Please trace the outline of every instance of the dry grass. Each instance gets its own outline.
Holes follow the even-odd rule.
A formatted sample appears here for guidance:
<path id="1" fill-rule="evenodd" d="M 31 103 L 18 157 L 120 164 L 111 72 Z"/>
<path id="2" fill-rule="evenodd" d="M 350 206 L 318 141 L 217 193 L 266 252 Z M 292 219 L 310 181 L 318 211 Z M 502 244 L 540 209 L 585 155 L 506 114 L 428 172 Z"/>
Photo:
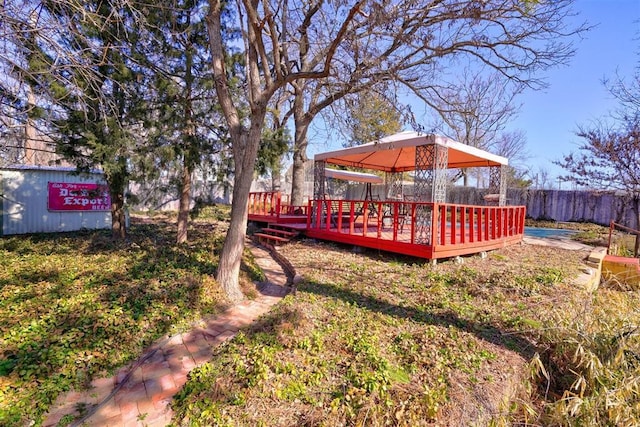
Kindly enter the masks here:
<path id="1" fill-rule="evenodd" d="M 353 253 L 349 248 L 307 241 L 282 247 L 282 251 L 305 280 L 263 321 L 217 351 L 213 361 L 195 373 L 174 404 L 177 425 L 463 425 L 497 423 L 521 416 L 521 412 L 512 413 L 508 402 L 521 391 L 517 386 L 528 381 L 528 362 L 547 347 L 539 341 L 542 326 L 553 312 L 575 313 L 586 293 L 569 284 L 581 269 L 584 253 L 521 244 L 490 253 L 489 258 L 467 257 L 462 265 L 449 261 L 434 266 L 418 260 L 371 252 Z"/>

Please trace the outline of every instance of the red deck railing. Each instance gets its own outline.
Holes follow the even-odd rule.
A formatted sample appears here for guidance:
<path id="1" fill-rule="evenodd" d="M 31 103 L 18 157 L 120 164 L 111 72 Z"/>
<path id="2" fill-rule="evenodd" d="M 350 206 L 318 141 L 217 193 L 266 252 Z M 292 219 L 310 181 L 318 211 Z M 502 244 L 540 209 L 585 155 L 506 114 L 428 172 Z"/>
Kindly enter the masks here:
<path id="1" fill-rule="evenodd" d="M 248 213 L 251 218 L 277 221 L 282 216 L 303 215 L 307 215 L 307 206 L 294 206 L 283 202 L 282 194 L 278 191 L 270 192 L 252 192 L 249 194 L 248 209 Z"/>
<path id="2" fill-rule="evenodd" d="M 248 211 L 249 215 L 268 216 L 275 216 L 277 217 L 280 211 L 281 201 L 281 192 L 252 192 L 249 194 Z"/>
<path id="3" fill-rule="evenodd" d="M 283 202 L 280 192 L 256 192 L 249 195 L 249 219 L 273 223 L 296 223 L 310 237 L 351 244 L 432 259 L 474 253 L 497 248 L 520 241 L 523 237 L 526 208 L 522 206 L 483 206 L 405 201 L 385 201 L 324 199 L 310 200 L 307 206 L 292 206 Z"/>
<path id="4" fill-rule="evenodd" d="M 524 233 L 524 223 L 526 208 L 522 206 L 482 206 L 399 201 L 334 200 L 313 200 L 309 202 L 309 214 L 307 218 L 307 230 L 312 234 L 323 238 L 385 249 L 413 255 L 435 258 L 471 253 L 502 246 L 507 241 L 519 241 Z M 375 244 L 370 239 L 379 240 Z M 403 246 L 409 244 L 412 248 Z"/>

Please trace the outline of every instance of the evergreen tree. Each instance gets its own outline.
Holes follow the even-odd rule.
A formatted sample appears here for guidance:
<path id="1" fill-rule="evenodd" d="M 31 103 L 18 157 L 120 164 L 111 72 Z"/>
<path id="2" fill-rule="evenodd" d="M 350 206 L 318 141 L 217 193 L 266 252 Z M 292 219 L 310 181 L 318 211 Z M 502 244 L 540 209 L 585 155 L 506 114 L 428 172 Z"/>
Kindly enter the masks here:
<path id="1" fill-rule="evenodd" d="M 114 238 L 124 238 L 126 234 L 124 204 L 131 163 L 141 143 L 142 128 L 141 113 L 145 108 L 141 94 L 143 73 L 134 60 L 141 42 L 136 24 L 139 12 L 126 3 L 116 3 L 93 0 L 88 1 L 69 0 L 62 2 L 12 2 L 1 10 L 4 22 L 10 21 L 15 32 L 12 36 L 12 43 L 22 55 L 4 56 L 5 66 L 18 70 L 18 81 L 27 82 L 34 91 L 33 99 L 28 101 L 30 118 L 46 123 L 46 130 L 56 145 L 57 152 L 77 166 L 80 172 L 96 166 L 103 170 L 111 198 L 112 234 Z M 24 96 L 17 90 L 16 97 Z"/>
<path id="2" fill-rule="evenodd" d="M 358 93 L 351 99 L 346 99 L 347 108 L 346 115 L 346 132 L 349 138 L 345 146 L 349 147 L 363 144 L 380 139 L 386 136 L 394 134 L 398 132 L 402 129 L 402 121 L 401 114 L 387 98 L 375 92 L 368 91 Z"/>
<path id="3" fill-rule="evenodd" d="M 269 123 L 264 128 L 256 160 L 256 170 L 259 176 L 267 177 L 271 176 L 271 191 L 279 191 L 281 184 L 280 180 L 281 178 L 283 162 L 285 155 L 290 149 L 292 145 L 292 139 L 289 130 L 281 121 L 279 114 L 279 110 L 275 109 L 267 118 Z"/>
<path id="4" fill-rule="evenodd" d="M 171 184 L 170 192 L 177 190 L 179 205 L 177 224 L 177 243 L 186 242 L 194 174 L 199 166 L 201 176 L 204 172 L 223 168 L 220 155 L 228 138 L 228 133 L 223 125 L 212 83 L 210 60 L 207 48 L 205 19 L 206 2 L 201 0 L 176 0 L 167 5 L 149 7 L 146 14 L 146 26 L 149 32 L 149 41 L 146 45 L 146 55 L 141 59 L 152 79 L 148 92 L 148 102 L 151 107 L 148 111 L 147 126 L 150 130 L 150 143 L 147 149 L 147 166 L 140 168 L 145 171 L 146 179 L 158 179 L 160 170 L 166 173 L 164 180 Z"/>

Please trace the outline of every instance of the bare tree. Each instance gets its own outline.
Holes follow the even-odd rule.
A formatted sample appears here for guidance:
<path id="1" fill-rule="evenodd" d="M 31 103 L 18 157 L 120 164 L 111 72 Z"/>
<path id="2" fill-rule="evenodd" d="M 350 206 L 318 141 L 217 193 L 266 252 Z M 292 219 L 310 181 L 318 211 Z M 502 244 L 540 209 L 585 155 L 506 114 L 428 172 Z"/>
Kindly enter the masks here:
<path id="1" fill-rule="evenodd" d="M 540 167 L 535 175 L 536 189 L 547 189 L 549 185 L 551 182 L 550 175 L 548 169 L 541 167 Z"/>
<path id="2" fill-rule="evenodd" d="M 603 83 L 620 103 L 619 110 L 623 115 L 632 110 L 640 111 L 640 66 L 639 66 L 633 76 L 628 79 L 618 75 L 612 80 L 604 78 Z"/>
<path id="3" fill-rule="evenodd" d="M 319 112 L 348 94 L 367 90 L 381 83 L 408 90 L 436 111 L 440 110 L 439 100 L 445 99 L 447 91 L 452 87 L 444 77 L 450 69 L 459 69 L 463 63 L 480 64 L 517 85 L 540 87 L 543 83 L 536 73 L 549 67 L 563 63 L 574 53 L 567 37 L 585 29 L 585 27 L 567 28 L 564 21 L 571 13 L 571 0 L 548 2 L 525 1 L 504 2 L 416 1 L 364 3 L 350 36 L 336 53 L 331 75 L 325 79 L 296 81 L 294 87 L 295 99 L 292 114 L 295 125 L 295 142 L 293 160 L 292 204 L 302 200 L 302 195 L 303 163 L 306 159 L 307 131 L 312 120 Z M 324 28 L 338 14 L 327 7 L 312 2 L 295 10 L 305 18 L 295 35 L 284 48 L 296 54 L 294 64 L 303 71 L 314 70 L 325 56 L 315 46 L 308 43 L 309 35 L 325 41 Z M 314 21 L 323 27 L 318 29 Z"/>
<path id="4" fill-rule="evenodd" d="M 465 69 L 458 81 L 439 93 L 434 103 L 437 107 L 441 123 L 436 129 L 455 140 L 474 147 L 487 150 L 494 147 L 494 152 L 502 151 L 501 155 L 511 158 L 525 149 L 516 145 L 520 142 L 524 143 L 523 135 L 499 135 L 508 122 L 514 118 L 519 107 L 515 102 L 515 98 L 522 90 L 525 85 L 504 79 L 502 75 L 496 72 L 491 73 L 486 76 L 480 73 Z M 464 186 L 468 186 L 468 171 L 464 168 L 459 174 L 463 179 Z"/>
<path id="5" fill-rule="evenodd" d="M 527 171 L 525 165 L 526 160 L 530 157 L 526 147 L 526 136 L 524 132 L 519 130 L 509 132 L 505 131 L 498 134 L 491 142 L 487 148 L 491 152 L 500 155 L 509 159 L 509 164 L 507 168 L 508 187 L 529 187 L 532 183 L 531 179 L 527 179 Z"/>
<path id="6" fill-rule="evenodd" d="M 592 128 L 580 128 L 577 134 L 584 142 L 578 147 L 578 151 L 567 155 L 561 161 L 553 162 L 564 168 L 569 174 L 558 178 L 559 180 L 572 182 L 579 186 L 603 189 L 612 189 L 622 191 L 628 195 L 633 203 L 632 208 L 636 214 L 636 224 L 627 225 L 640 228 L 640 170 L 638 166 L 640 162 L 640 115 L 636 110 L 622 122 L 616 125 L 607 125 L 602 123 Z"/>
<path id="7" fill-rule="evenodd" d="M 280 37 L 285 32 L 282 23 L 286 23 L 286 17 L 278 14 L 287 3 L 274 5 L 256 0 L 243 0 L 238 3 L 246 52 L 246 98 L 250 113 L 244 120 L 231 94 L 229 80 L 232 76 L 227 73 L 225 46 L 223 42 L 222 5 L 221 0 L 210 0 L 210 10 L 208 22 L 215 85 L 221 107 L 229 127 L 234 155 L 235 173 L 230 226 L 220 256 L 217 279 L 230 300 L 237 301 L 244 298 L 239 286 L 238 278 L 247 224 L 247 203 L 255 162 L 269 102 L 277 91 L 287 84 L 302 79 L 324 78 L 328 76 L 335 52 L 345 38 L 364 2 L 360 1 L 345 9 L 343 18 L 336 22 L 334 28 L 327 28 L 332 35 L 330 44 L 322 50 L 326 53 L 320 67 L 311 71 L 295 71 L 284 53 L 285 42 Z"/>
<path id="8" fill-rule="evenodd" d="M 225 47 L 222 36 L 222 1 L 210 0 L 209 31 L 216 87 L 222 108 L 230 129 L 236 169 L 231 224 L 221 255 L 217 278 L 233 300 L 243 298 L 238 286 L 238 275 L 247 219 L 247 201 L 253 168 L 267 106 L 276 91 L 288 83 L 293 87 L 294 97 L 292 112 L 295 124 L 294 170 L 306 158 L 307 130 L 314 117 L 324 108 L 347 94 L 365 90 L 383 82 L 403 85 L 431 105 L 442 70 L 463 58 L 481 63 L 500 72 L 505 78 L 531 86 L 541 84 L 534 72 L 566 61 L 573 52 L 566 38 L 583 28 L 566 28 L 564 20 L 570 13 L 571 0 L 544 2 L 527 1 L 489 2 L 446 0 L 397 2 L 389 0 L 373 2 L 363 0 L 350 4 L 317 1 L 294 3 L 283 0 L 237 0 L 238 20 L 241 24 L 246 56 L 246 84 L 244 88 L 250 113 L 244 120 L 229 92 L 230 75 L 225 66 Z M 303 175 L 294 172 L 292 203 L 298 203 L 296 183 Z"/>
<path id="9" fill-rule="evenodd" d="M 499 134 L 491 141 L 487 148 L 492 152 L 507 158 L 510 160 L 510 164 L 514 166 L 521 166 L 529 158 L 529 154 L 526 148 L 526 134 L 521 130 L 517 130 L 513 131 L 506 131 Z"/>
<path id="10" fill-rule="evenodd" d="M 640 170 L 638 166 L 640 162 L 640 68 L 636 68 L 634 74 L 627 80 L 619 76 L 613 81 L 604 79 L 603 83 L 618 101 L 618 109 L 611 114 L 610 120 L 597 122 L 589 127 L 579 127 L 576 134 L 583 140 L 577 151 L 564 156 L 562 160 L 553 162 L 565 169 L 570 174 L 558 177 L 559 181 L 570 181 L 576 186 L 604 189 L 611 189 L 623 192 L 629 197 L 636 216 L 636 224 L 630 225 L 640 229 Z M 640 243 L 640 239 L 636 239 L 636 253 Z"/>

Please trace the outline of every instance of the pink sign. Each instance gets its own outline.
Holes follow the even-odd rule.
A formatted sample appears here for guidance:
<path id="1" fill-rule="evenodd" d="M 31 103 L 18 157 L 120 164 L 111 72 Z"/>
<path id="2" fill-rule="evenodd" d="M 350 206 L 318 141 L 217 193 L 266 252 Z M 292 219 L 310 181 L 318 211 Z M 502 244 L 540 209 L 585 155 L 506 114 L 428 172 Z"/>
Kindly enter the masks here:
<path id="1" fill-rule="evenodd" d="M 110 211 L 110 198 L 107 186 L 93 183 L 60 183 L 48 182 L 48 209 L 51 211 Z"/>

